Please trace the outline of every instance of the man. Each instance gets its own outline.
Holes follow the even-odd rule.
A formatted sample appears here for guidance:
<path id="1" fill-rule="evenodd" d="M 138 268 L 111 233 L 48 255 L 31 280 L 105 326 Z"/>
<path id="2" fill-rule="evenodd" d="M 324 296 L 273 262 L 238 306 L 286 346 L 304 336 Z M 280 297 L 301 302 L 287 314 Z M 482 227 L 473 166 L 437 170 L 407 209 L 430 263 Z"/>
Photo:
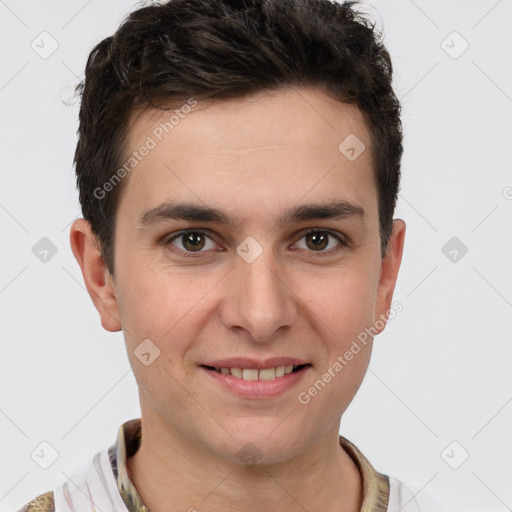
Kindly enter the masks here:
<path id="1" fill-rule="evenodd" d="M 391 86 L 392 72 L 390 57 L 369 23 L 347 4 L 309 0 L 216 0 L 174 0 L 134 11 L 112 37 L 107 38 L 91 51 L 81 92 L 79 139 L 75 159 L 83 216 L 71 227 L 71 246 L 105 330 L 124 332 L 128 356 L 139 387 L 141 417 L 122 424 L 115 445 L 95 455 L 91 464 L 59 487 L 32 500 L 22 510 L 159 512 L 202 511 L 425 511 L 417 497 L 396 479 L 379 473 L 350 441 L 339 435 L 341 417 L 356 394 L 368 367 L 374 335 L 382 331 L 395 306 L 392 299 L 403 250 L 405 223 L 392 219 L 399 185 L 402 144 L 400 106 Z"/>

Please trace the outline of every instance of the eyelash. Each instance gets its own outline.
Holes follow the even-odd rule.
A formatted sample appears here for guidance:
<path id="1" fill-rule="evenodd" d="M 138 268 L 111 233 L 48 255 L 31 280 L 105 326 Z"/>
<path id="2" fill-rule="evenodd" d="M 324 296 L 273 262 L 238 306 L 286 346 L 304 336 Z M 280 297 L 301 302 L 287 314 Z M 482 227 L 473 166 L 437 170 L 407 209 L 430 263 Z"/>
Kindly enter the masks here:
<path id="1" fill-rule="evenodd" d="M 335 232 L 329 230 L 316 228 L 310 228 L 300 233 L 300 240 L 310 233 L 325 233 L 334 238 L 339 242 L 339 247 L 328 251 L 309 251 L 313 257 L 329 255 L 340 250 L 348 245 L 347 241 L 341 236 Z M 192 234 L 190 233 L 200 234 L 207 237 L 213 241 L 208 232 L 200 229 L 187 229 L 178 232 L 169 237 L 165 237 L 162 241 L 162 244 L 166 246 L 172 245 L 172 242 L 185 235 Z M 186 251 L 176 248 L 174 248 L 186 257 L 197 257 L 207 251 Z"/>

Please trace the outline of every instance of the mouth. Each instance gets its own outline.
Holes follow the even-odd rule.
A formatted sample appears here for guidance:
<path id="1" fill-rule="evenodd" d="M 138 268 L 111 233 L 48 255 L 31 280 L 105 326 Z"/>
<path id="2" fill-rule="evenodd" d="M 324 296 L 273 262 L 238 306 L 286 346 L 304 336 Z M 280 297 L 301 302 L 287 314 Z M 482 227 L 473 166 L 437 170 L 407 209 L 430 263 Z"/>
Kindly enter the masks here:
<path id="1" fill-rule="evenodd" d="M 279 366 L 260 369 L 252 368 L 228 367 L 216 367 L 205 365 L 200 366 L 210 371 L 225 375 L 229 375 L 237 379 L 248 381 L 274 381 L 279 380 L 290 374 L 303 372 L 308 367 L 313 366 L 307 362 L 307 364 L 293 365 Z"/>
<path id="2" fill-rule="evenodd" d="M 309 360 L 286 356 L 277 356 L 264 359 L 244 356 L 219 359 L 203 361 L 199 366 L 201 370 L 215 387 L 218 385 L 229 393 L 245 399 L 258 400 L 276 398 L 290 392 L 300 384 L 306 377 L 308 372 L 313 369 L 313 364 L 306 362 Z"/>

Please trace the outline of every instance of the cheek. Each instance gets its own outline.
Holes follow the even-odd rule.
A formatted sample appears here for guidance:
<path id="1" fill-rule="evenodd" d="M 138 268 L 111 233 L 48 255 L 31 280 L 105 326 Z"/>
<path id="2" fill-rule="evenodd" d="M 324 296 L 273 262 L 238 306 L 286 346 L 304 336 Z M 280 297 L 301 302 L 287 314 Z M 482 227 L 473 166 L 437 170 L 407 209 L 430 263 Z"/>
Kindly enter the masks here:
<path id="1" fill-rule="evenodd" d="M 119 269 L 119 281 L 124 284 L 118 291 L 118 304 L 127 344 L 133 347 L 146 338 L 153 340 L 161 349 L 168 351 L 171 345 L 173 352 L 179 352 L 184 349 L 202 327 L 206 317 L 206 308 L 211 307 L 207 294 L 214 288 L 217 281 L 213 275 L 198 277 L 191 277 L 190 273 L 168 272 L 160 266 L 152 269 L 145 261 L 131 260 L 129 265 L 125 265 Z"/>
<path id="2" fill-rule="evenodd" d="M 348 407 L 364 379 L 370 361 L 372 346 L 372 339 L 367 330 L 372 324 L 374 307 L 374 294 L 370 286 L 363 286 L 361 279 L 332 281 L 331 286 L 310 296 L 309 305 L 313 315 L 319 337 L 322 342 L 325 357 L 320 356 L 320 361 L 316 372 L 303 390 L 303 395 L 299 399 L 300 404 L 307 402 L 311 415 L 324 415 L 327 423 L 334 422 Z"/>
<path id="3" fill-rule="evenodd" d="M 336 339 L 335 343 L 340 343 L 348 337 L 355 336 L 362 330 L 370 325 L 373 320 L 377 286 L 377 279 L 373 272 L 368 272 L 368 267 L 359 269 L 351 267 L 316 280 L 313 287 L 310 282 L 302 288 L 302 296 L 306 298 L 305 302 L 313 314 L 329 329 Z"/>

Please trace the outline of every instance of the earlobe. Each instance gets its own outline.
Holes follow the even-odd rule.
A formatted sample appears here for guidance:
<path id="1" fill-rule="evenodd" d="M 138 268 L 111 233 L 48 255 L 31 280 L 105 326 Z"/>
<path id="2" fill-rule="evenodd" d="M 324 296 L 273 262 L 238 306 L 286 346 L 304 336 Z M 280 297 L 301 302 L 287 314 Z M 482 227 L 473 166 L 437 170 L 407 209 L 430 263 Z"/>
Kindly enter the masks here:
<path id="1" fill-rule="evenodd" d="M 377 296 L 375 321 L 379 319 L 387 320 L 391 306 L 393 295 L 402 258 L 406 228 L 405 222 L 400 219 L 395 219 L 393 223 L 393 230 L 388 245 L 388 249 L 386 254 L 382 260 L 380 278 Z M 377 331 L 379 333 L 383 331 L 386 325 Z"/>
<path id="2" fill-rule="evenodd" d="M 96 237 L 92 231 L 89 222 L 84 219 L 76 219 L 70 228 L 70 244 L 74 255 L 81 269 L 84 281 L 89 294 L 100 315 L 102 325 L 107 331 L 114 332 L 120 331 L 122 327 L 120 320 L 114 283 L 99 249 L 99 245 Z"/>

